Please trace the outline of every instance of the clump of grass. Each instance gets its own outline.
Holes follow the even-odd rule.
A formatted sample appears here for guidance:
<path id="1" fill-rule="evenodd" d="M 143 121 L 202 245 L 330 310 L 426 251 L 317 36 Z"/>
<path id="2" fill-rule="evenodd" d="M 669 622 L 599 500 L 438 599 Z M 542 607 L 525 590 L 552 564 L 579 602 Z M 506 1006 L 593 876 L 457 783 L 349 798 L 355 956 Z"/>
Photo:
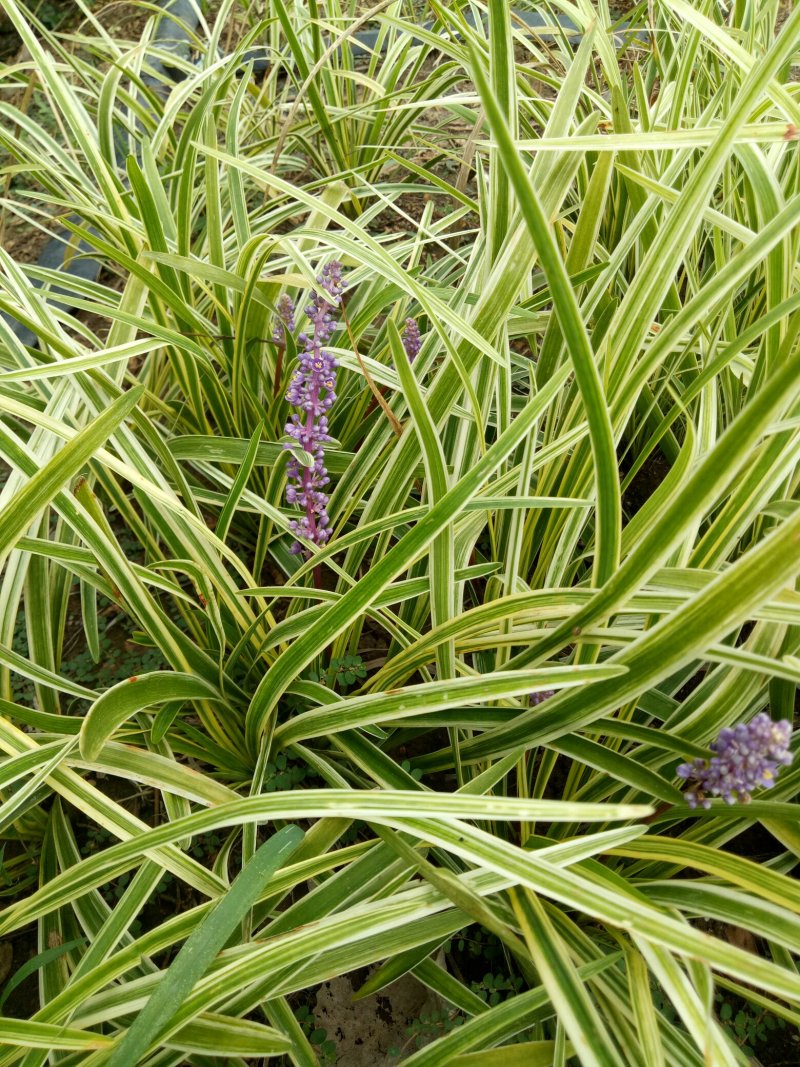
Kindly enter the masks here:
<path id="1" fill-rule="evenodd" d="M 2 1063 L 115 1062 L 135 1045 L 148 1063 L 183 1064 L 272 1056 L 306 1067 L 334 1054 L 300 1003 L 321 981 L 371 968 L 364 995 L 410 972 L 442 999 L 432 1043 L 401 1051 L 408 1067 L 463 1062 L 685 1065 L 748 1063 L 749 1017 L 797 1024 L 796 763 L 749 803 L 689 808 L 677 767 L 705 767 L 716 736 L 762 714 L 792 724 L 800 670 L 797 429 L 800 376 L 798 97 L 787 73 L 795 57 L 800 11 L 776 34 L 779 4 L 733 3 L 729 10 L 668 0 L 631 11 L 633 38 L 618 46 L 605 4 L 575 8 L 582 36 L 526 34 L 500 0 L 488 0 L 485 23 L 432 0 L 429 30 L 401 0 L 364 12 L 345 4 L 271 5 L 267 20 L 226 0 L 195 31 L 196 64 L 177 58 L 185 77 L 156 89 L 151 45 L 108 36 L 89 8 L 80 31 L 60 38 L 14 0 L 0 0 L 31 57 L 0 76 L 5 179 L 28 171 L 36 184 L 7 198 L 6 211 L 59 219 L 105 266 L 95 279 L 17 263 L 0 251 L 0 309 L 36 335 L 29 347 L 0 319 L 0 454 L 10 473 L 0 493 L 1 834 L 11 850 L 0 938 L 35 924 L 40 947 L 72 945 L 40 966 L 37 1009 L 5 1033 Z M 327 263 L 346 271 L 340 330 L 325 345 L 337 365 L 336 402 L 325 415 L 326 531 L 292 552 L 299 512 L 285 490 L 310 457 L 284 447 L 292 378 L 304 357 L 291 329 L 274 330 L 283 308 L 312 306 Z M 500 955 L 478 975 L 440 947 L 478 923 Z M 106 607 L 130 642 L 123 677 L 104 672 Z M 131 811 L 106 784 L 110 776 L 153 792 L 152 817 Z M 381 35 L 374 53 L 354 58 L 347 33 L 364 14 Z M 274 64 L 259 82 L 242 73 L 240 58 L 255 43 L 269 48 Z M 80 671 L 69 652 L 77 589 L 85 653 Z M 25 86 L 57 119 L 46 129 L 18 99 Z M 133 1006 L 159 1019 L 149 1039 L 134 1023 Z M 168 1013 L 159 990 L 181 987 Z"/>

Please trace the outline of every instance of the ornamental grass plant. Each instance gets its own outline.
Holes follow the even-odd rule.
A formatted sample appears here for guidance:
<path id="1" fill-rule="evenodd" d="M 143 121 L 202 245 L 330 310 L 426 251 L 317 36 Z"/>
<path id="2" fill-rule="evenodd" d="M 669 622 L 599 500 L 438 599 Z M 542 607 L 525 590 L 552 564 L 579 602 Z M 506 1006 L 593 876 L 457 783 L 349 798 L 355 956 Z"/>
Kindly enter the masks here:
<path id="1" fill-rule="evenodd" d="M 772 0 L 656 0 L 633 7 L 620 27 L 606 1 L 505 2 L 224 0 L 200 11 L 187 53 L 164 48 L 158 6 L 144 3 L 128 37 L 105 6 L 75 0 L 76 16 L 53 32 L 23 0 L 0 0 L 20 46 L 0 71 L 2 225 L 65 233 L 66 262 L 96 260 L 103 270 L 63 271 L 0 250 L 0 836 L 3 840 L 0 941 L 22 947 L 0 992 L 0 1065 L 158 1066 L 347 1063 L 307 1022 L 321 984 L 348 975 L 359 998 L 386 991 L 400 978 L 431 990 L 440 1024 L 384 1058 L 411 1067 L 737 1067 L 797 1063 L 800 1015 L 799 760 L 791 761 L 800 656 L 800 154 L 800 13 Z M 468 931 L 496 946 L 491 984 L 456 949 Z M 551 26 L 535 33 L 517 14 L 535 9 Z M 109 642 L 125 666 L 109 670 Z M 254 48 L 270 62 L 254 73 Z"/>

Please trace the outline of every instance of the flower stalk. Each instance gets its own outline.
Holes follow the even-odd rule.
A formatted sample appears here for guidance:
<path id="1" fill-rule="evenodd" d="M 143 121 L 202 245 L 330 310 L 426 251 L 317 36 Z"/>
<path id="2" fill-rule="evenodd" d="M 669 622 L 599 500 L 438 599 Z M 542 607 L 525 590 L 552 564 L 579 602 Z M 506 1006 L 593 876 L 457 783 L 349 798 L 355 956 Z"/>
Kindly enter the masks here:
<path id="1" fill-rule="evenodd" d="M 287 502 L 303 509 L 303 515 L 290 523 L 296 539 L 290 550 L 296 554 L 310 555 L 309 545 L 324 545 L 330 536 L 325 487 L 329 481 L 325 463 L 325 446 L 330 440 L 327 414 L 336 399 L 336 370 L 339 362 L 324 348 L 338 325 L 333 313 L 340 305 L 344 287 L 341 263 L 334 261 L 324 267 L 317 280 L 325 295 L 315 294 L 305 311 L 310 323 L 310 331 L 299 334 L 300 354 L 286 397 L 289 403 L 298 410 L 291 414 L 284 430 L 290 439 L 284 446 L 291 454 L 287 469 L 289 482 L 286 493 Z M 284 304 L 285 317 L 279 305 L 280 328 L 288 328 L 290 320 L 293 326 L 293 312 Z"/>

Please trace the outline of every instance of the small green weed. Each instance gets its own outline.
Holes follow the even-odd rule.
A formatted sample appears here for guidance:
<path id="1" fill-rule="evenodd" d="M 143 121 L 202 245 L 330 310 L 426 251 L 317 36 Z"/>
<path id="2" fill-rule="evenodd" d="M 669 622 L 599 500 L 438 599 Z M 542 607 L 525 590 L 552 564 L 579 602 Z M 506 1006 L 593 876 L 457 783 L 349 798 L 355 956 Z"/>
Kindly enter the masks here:
<path id="1" fill-rule="evenodd" d="M 343 692 L 350 688 L 359 680 L 366 678 L 367 672 L 360 655 L 348 655 L 341 658 L 332 659 L 328 668 L 320 674 L 312 673 L 310 677 L 312 681 L 316 681 L 333 689 L 337 687 Z"/>
<path id="2" fill-rule="evenodd" d="M 387 1051 L 390 1056 L 399 1057 L 407 1052 L 409 1047 L 418 1049 L 458 1027 L 464 1023 L 466 1017 L 459 1012 L 442 1010 L 420 1015 L 406 1030 L 408 1041 L 404 1049 L 394 1045 Z"/>
<path id="3" fill-rule="evenodd" d="M 321 1064 L 327 1064 L 335 1062 L 337 1054 L 337 1048 L 336 1043 L 328 1038 L 326 1029 L 318 1025 L 313 1013 L 307 1005 L 302 1005 L 296 1010 L 295 1015 L 310 1043 L 314 1048 Z"/>
<path id="4" fill-rule="evenodd" d="M 745 1002 L 728 999 L 723 993 L 716 993 L 715 999 L 719 1019 L 745 1054 L 750 1057 L 755 1056 L 759 1046 L 763 1047 L 777 1030 L 786 1030 L 786 1021 L 765 1010 L 759 1011 Z"/>

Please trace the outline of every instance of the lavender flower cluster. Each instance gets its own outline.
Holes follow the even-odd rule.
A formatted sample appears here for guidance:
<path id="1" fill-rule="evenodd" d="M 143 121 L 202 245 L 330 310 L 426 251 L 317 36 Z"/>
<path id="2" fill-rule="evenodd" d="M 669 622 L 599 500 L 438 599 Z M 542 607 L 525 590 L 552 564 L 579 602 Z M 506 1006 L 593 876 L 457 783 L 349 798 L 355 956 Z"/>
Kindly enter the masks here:
<path id="1" fill-rule="evenodd" d="M 307 552 L 308 543 L 323 545 L 329 538 L 328 495 L 323 491 L 329 480 L 324 462 L 326 445 L 329 441 L 327 413 L 335 401 L 337 360 L 323 348 L 333 334 L 336 324 L 333 312 L 340 304 L 344 287 L 341 262 L 333 261 L 324 267 L 317 281 L 325 296 L 316 293 L 305 311 L 310 323 L 310 332 L 298 335 L 300 350 L 296 367 L 285 399 L 299 411 L 291 415 L 284 432 L 292 439 L 284 446 L 293 453 L 286 468 L 289 482 L 286 495 L 288 503 L 303 508 L 304 515 L 290 524 L 297 539 L 290 550 L 296 554 Z M 278 311 L 281 321 L 276 327 L 276 333 L 294 327 L 294 307 L 286 296 L 278 302 Z M 313 461 L 309 466 L 302 464 L 295 453 L 298 448 L 308 453 Z"/>
<path id="2" fill-rule="evenodd" d="M 710 808 L 711 803 L 706 794 L 720 796 L 729 804 L 750 802 L 752 790 L 760 787 L 771 788 L 781 767 L 790 764 L 793 758 L 788 749 L 792 734 L 792 726 L 786 719 L 775 723 L 766 712 L 760 712 L 749 723 L 723 729 L 710 747 L 715 754 L 710 760 L 697 759 L 690 763 L 681 764 L 677 769 L 678 777 L 698 783 L 684 795 L 690 807 Z"/>

